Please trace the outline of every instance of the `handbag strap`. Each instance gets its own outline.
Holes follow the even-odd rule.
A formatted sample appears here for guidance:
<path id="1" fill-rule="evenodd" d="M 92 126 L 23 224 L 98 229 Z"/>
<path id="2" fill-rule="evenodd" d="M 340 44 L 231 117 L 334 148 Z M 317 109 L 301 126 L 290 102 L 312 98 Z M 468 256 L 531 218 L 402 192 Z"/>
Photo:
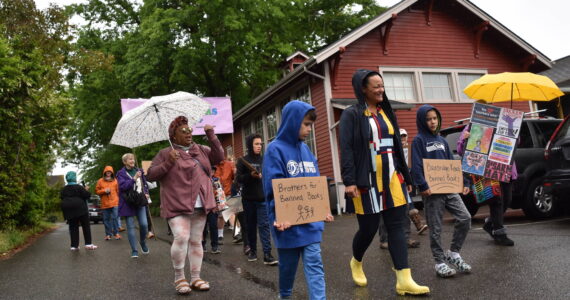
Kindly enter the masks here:
<path id="1" fill-rule="evenodd" d="M 210 176 L 207 171 L 205 167 L 199 162 L 200 161 L 194 158 L 191 159 L 194 160 L 199 166 L 200 164 L 200 166 L 207 176 L 210 177 Z"/>

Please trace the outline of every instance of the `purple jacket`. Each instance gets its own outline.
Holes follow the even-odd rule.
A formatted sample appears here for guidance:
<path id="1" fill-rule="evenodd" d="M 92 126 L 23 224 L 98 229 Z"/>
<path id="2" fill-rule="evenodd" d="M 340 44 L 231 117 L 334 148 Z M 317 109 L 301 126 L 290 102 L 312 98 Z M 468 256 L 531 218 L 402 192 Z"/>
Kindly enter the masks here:
<path id="1" fill-rule="evenodd" d="M 133 188 L 135 180 L 130 177 L 126 170 L 126 167 L 124 167 L 118 171 L 116 175 L 119 187 L 119 216 L 123 217 L 136 216 L 136 208 L 133 207 L 126 203 L 123 197 L 123 193 L 128 190 Z M 148 194 L 148 189 L 147 182 L 142 169 L 138 169 L 142 174 L 141 178 L 143 185 L 144 194 Z"/>
<path id="2" fill-rule="evenodd" d="M 468 139 L 464 138 L 465 133 L 470 131 L 471 125 L 470 123 L 469 125 L 465 126 L 457 142 L 457 153 L 462 156 L 464 155 L 466 144 Z M 518 177 L 518 172 L 516 166 L 516 164 L 513 159 L 512 163 L 511 178 L 511 180 L 516 180 Z"/>
<path id="3" fill-rule="evenodd" d="M 180 215 L 189 214 L 193 213 L 197 197 L 199 195 L 203 205 L 204 209 L 208 212 L 216 207 L 211 179 L 212 173 L 211 166 L 219 164 L 224 158 L 224 150 L 220 143 L 213 130 L 209 130 L 205 133 L 209 141 L 210 147 L 195 144 L 186 152 L 179 148 L 175 148 L 180 153 L 180 158 L 175 161 L 170 160 L 171 147 L 164 148 L 153 158 L 152 163 L 147 172 L 147 178 L 151 181 L 160 181 L 160 186 L 161 216 L 164 218 L 171 218 Z"/>

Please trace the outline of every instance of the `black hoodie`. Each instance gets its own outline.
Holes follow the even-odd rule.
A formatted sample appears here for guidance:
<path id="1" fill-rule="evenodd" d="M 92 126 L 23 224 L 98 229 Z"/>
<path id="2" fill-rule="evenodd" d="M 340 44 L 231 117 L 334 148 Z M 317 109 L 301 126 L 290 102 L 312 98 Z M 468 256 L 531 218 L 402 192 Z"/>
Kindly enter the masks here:
<path id="1" fill-rule="evenodd" d="M 352 83 L 358 103 L 349 107 L 343 111 L 340 121 L 341 172 L 344 185 L 347 186 L 355 185 L 361 188 L 370 188 L 370 182 L 369 175 L 372 164 L 369 146 L 370 134 L 370 127 L 368 119 L 364 114 L 367 106 L 363 92 L 363 81 L 366 76 L 371 73 L 381 76 L 379 73 L 373 71 L 360 69 L 355 72 L 352 79 Z M 413 185 L 405 159 L 399 133 L 399 128 L 396 116 L 392 109 L 387 96 L 384 92 L 383 99 L 380 105 L 394 127 L 394 151 L 395 167 L 402 175 L 407 185 Z"/>
<path id="2" fill-rule="evenodd" d="M 251 171 L 241 159 L 244 159 L 261 174 L 262 168 L 263 158 L 261 154 L 255 156 L 253 149 L 253 145 L 254 135 L 251 135 L 246 138 L 247 155 L 237 160 L 236 168 L 238 172 L 236 176 L 238 183 L 242 184 L 242 190 L 241 194 L 244 200 L 262 202 L 264 201 L 264 197 L 262 180 L 251 176 Z"/>

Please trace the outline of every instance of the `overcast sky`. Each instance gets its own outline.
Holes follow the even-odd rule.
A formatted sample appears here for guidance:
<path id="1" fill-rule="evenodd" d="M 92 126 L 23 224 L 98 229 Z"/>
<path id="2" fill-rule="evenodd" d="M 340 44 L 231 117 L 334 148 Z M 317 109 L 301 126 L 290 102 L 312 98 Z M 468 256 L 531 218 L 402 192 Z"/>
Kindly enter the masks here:
<path id="1" fill-rule="evenodd" d="M 533 0 L 470 0 L 476 5 L 484 11 L 549 58 L 555 60 L 570 55 L 570 17 L 567 16 L 570 11 L 570 0 L 543 0 L 539 1 Z M 48 7 L 50 2 L 54 2 L 60 5 L 65 5 L 73 3 L 87 2 L 84 0 L 35 0 L 37 7 L 41 9 Z M 389 7 L 399 2 L 399 0 L 375 0 L 381 5 Z M 67 169 L 62 169 L 58 167 L 54 170 L 54 174 L 61 174 L 65 173 Z"/>

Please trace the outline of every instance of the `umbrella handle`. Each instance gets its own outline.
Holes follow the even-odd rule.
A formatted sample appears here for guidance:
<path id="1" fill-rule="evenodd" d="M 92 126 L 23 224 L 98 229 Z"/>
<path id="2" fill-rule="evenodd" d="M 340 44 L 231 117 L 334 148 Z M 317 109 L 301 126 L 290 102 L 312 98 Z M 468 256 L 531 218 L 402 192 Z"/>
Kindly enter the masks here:
<path id="1" fill-rule="evenodd" d="M 157 112 L 157 117 L 159 121 L 161 127 L 163 127 L 164 126 L 160 117 L 159 110 L 155 103 L 154 106 L 156 114 Z M 169 136 L 168 129 L 166 131 L 167 140 L 168 140 L 171 147 L 174 151 L 174 148 Z"/>

